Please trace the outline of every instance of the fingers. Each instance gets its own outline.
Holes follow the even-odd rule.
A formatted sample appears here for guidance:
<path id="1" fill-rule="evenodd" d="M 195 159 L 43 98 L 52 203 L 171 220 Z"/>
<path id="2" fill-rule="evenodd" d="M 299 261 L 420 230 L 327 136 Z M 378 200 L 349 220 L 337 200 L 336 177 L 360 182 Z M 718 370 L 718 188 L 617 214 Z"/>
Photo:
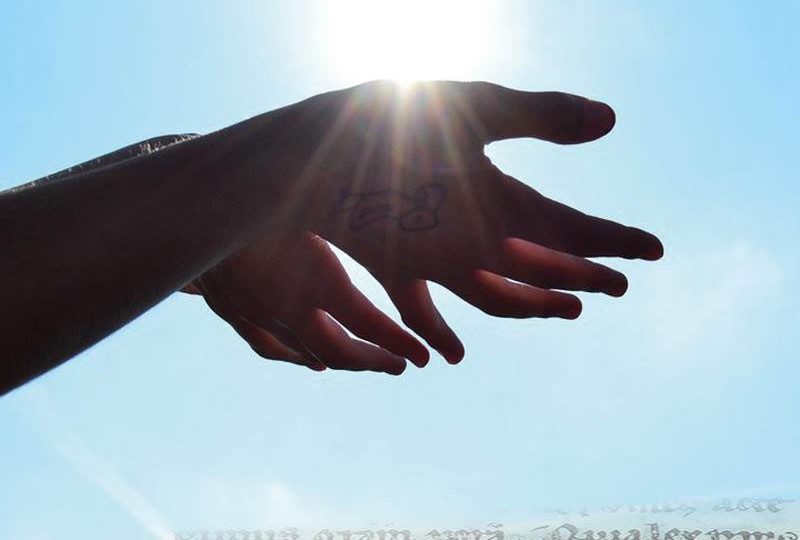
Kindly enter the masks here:
<path id="1" fill-rule="evenodd" d="M 343 328 L 326 313 L 320 309 L 314 309 L 307 311 L 299 318 L 292 321 L 291 329 L 277 321 L 267 320 L 262 317 L 257 319 L 258 325 L 240 317 L 232 316 L 217 302 L 212 308 L 219 315 L 228 322 L 256 353 L 265 358 L 284 360 L 297 364 L 306 366 L 316 371 L 322 371 L 327 368 L 360 371 L 370 370 L 398 375 L 404 371 L 406 363 L 403 358 L 372 344 L 356 340 L 347 335 Z M 264 327 L 269 328 L 269 333 Z"/>
<path id="2" fill-rule="evenodd" d="M 454 332 L 448 325 L 432 301 L 426 282 L 422 280 L 408 280 L 392 286 L 384 285 L 392 301 L 400 313 L 404 324 L 420 336 L 444 357 L 448 363 L 456 364 L 464 357 L 464 347 Z"/>
<path id="3" fill-rule="evenodd" d="M 606 104 L 571 94 L 556 92 L 530 92 L 515 90 L 490 83 L 465 83 L 466 105 L 471 108 L 474 117 L 479 123 L 486 142 L 512 138 L 531 137 L 562 144 L 571 144 L 587 142 L 600 138 L 612 130 L 615 124 L 614 110 Z"/>
<path id="4" fill-rule="evenodd" d="M 512 282 L 501 276 L 482 270 L 476 270 L 460 279 L 444 285 L 469 303 L 490 315 L 509 318 L 554 317 L 573 319 L 578 317 L 582 309 L 581 301 L 573 295 L 557 291 L 546 290 L 524 284 Z"/>
<path id="5" fill-rule="evenodd" d="M 399 375 L 405 370 L 406 364 L 405 359 L 372 344 L 354 339 L 347 335 L 343 328 L 326 313 L 319 309 L 313 309 L 300 323 L 296 330 L 296 334 L 321 362 L 333 369 L 339 369 L 355 371 L 371 371 L 384 372 L 395 375 Z"/>
<path id="6" fill-rule="evenodd" d="M 226 320 L 234 329 L 251 347 L 259 356 L 268 359 L 281 360 L 308 367 L 315 371 L 324 371 L 326 366 L 309 355 L 303 353 L 289 346 L 280 340 L 277 336 L 250 322 L 245 319 L 233 317 Z"/>
<path id="7" fill-rule="evenodd" d="M 623 225 L 609 220 L 585 214 L 564 204 L 545 197 L 527 185 L 492 166 L 489 174 L 496 188 L 495 195 L 505 209 L 507 222 L 505 236 L 521 238 L 552 249 L 583 257 L 621 257 L 629 259 L 657 260 L 663 256 L 663 246 L 656 236 L 640 229 Z"/>
<path id="8" fill-rule="evenodd" d="M 501 248 L 503 263 L 502 274 L 506 277 L 545 289 L 558 289 L 605 293 L 612 296 L 622 296 L 628 288 L 627 280 L 623 274 L 600 264 L 572 255 L 553 250 L 527 241 L 515 238 L 508 238 L 503 243 Z"/>
<path id="9" fill-rule="evenodd" d="M 318 297 L 318 303 L 312 307 L 319 307 L 330 314 L 356 336 L 382 347 L 395 354 L 410 359 L 417 367 L 424 367 L 430 358 L 426 347 L 380 310 L 354 286 L 338 258 L 323 239 L 313 236 L 314 252 L 317 256 L 317 266 L 321 271 L 324 287 Z"/>
<path id="10" fill-rule="evenodd" d="M 616 222 L 586 214 L 553 200 L 542 198 L 545 203 L 544 214 L 558 233 L 554 248 L 584 257 L 619 257 L 630 259 L 658 260 L 663 256 L 664 248 L 659 239 L 652 234 L 637 228 L 625 226 Z"/>
<path id="11" fill-rule="evenodd" d="M 423 367 L 429 362 L 429 354 L 427 349 L 416 339 L 375 306 L 359 291 L 349 282 L 345 290 L 335 296 L 325 308 L 332 316 L 358 337 L 371 342 L 411 361 L 418 367 Z"/>
<path id="12" fill-rule="evenodd" d="M 304 272 L 300 279 L 290 276 L 282 281 L 280 290 L 270 281 L 263 287 L 253 281 L 244 290 L 233 288 L 233 298 L 228 296 L 226 274 L 208 274 L 194 284 L 193 290 L 203 294 L 210 307 L 233 327 L 260 356 L 285 360 L 321 370 L 327 366 L 338 369 L 369 370 L 398 374 L 405 369 L 405 357 L 421 368 L 429 361 L 429 353 L 422 343 L 374 306 L 351 282 L 336 256 L 324 241 L 314 237 L 295 253 L 295 273 L 301 268 Z M 376 345 L 350 338 L 347 333 L 330 315 L 342 322 L 352 333 Z M 260 297 L 275 288 L 273 302 Z M 315 277 L 310 281 L 304 278 L 309 271 Z"/>
<path id="13" fill-rule="evenodd" d="M 200 284 L 194 288 L 203 294 L 206 302 L 213 311 L 230 325 L 250 346 L 259 356 L 267 359 L 282 360 L 308 367 L 316 371 L 323 371 L 326 367 L 312 356 L 308 354 L 301 348 L 295 348 L 272 333 L 249 321 L 240 315 L 237 308 L 222 294 L 216 294 L 206 288 L 205 291 Z"/>

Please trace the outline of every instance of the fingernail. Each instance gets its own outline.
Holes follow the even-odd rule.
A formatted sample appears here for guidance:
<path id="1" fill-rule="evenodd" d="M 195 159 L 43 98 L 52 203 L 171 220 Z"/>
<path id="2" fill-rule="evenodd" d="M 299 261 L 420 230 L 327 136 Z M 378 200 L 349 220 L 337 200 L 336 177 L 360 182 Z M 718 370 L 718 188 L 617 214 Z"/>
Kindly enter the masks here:
<path id="1" fill-rule="evenodd" d="M 615 124 L 615 114 L 612 108 L 608 104 L 586 99 L 588 100 L 584 100 L 582 109 L 583 115 L 583 120 L 581 132 L 581 138 L 587 141 L 595 140 L 605 135 L 611 131 Z"/>

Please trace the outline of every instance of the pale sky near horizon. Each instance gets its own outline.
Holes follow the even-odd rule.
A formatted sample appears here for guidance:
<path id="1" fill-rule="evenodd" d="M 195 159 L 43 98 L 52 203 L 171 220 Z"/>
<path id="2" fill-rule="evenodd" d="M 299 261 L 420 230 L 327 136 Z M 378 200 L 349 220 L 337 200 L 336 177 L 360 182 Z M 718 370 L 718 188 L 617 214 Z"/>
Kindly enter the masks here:
<path id="1" fill-rule="evenodd" d="M 798 173 L 800 102 L 800 3 L 668 2 L 377 2 L 342 1 L 86 2 L 0 3 L 0 190 L 11 187 L 153 135 L 213 130 L 314 94 L 379 77 L 488 80 L 523 89 L 567 91 L 606 101 L 617 111 L 617 127 L 607 138 L 586 145 L 561 147 L 527 139 L 492 145 L 486 151 L 500 167 L 549 196 L 586 211 L 651 230 L 663 240 L 667 254 L 660 262 L 604 261 L 628 274 L 631 290 L 621 299 L 583 295 L 584 312 L 578 321 L 492 319 L 437 287 L 434 294 L 468 350 L 460 366 L 448 366 L 436 355 L 423 371 L 411 367 L 401 376 L 309 370 L 260 359 L 195 297 L 175 295 L 108 339 L 48 375 L 0 399 L 0 539 L 149 538 L 176 529 L 426 522 L 447 525 L 523 521 L 532 513 L 551 507 L 735 496 L 800 496 L 798 318 Z M 350 260 L 346 263 L 354 279 L 382 308 L 397 316 L 378 286 Z"/>

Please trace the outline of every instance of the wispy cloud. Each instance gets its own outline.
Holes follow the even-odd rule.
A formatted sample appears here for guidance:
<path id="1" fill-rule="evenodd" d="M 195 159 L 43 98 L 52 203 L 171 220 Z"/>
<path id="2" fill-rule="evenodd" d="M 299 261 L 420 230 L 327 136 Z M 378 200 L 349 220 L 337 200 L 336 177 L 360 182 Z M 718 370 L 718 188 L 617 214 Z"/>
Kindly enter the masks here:
<path id="1" fill-rule="evenodd" d="M 57 452 L 77 473 L 101 490 L 146 531 L 150 538 L 161 540 L 173 539 L 174 535 L 164 518 L 142 493 L 129 483 L 117 469 L 90 449 L 88 445 L 72 432 L 56 411 L 42 387 L 36 383 L 30 383 L 24 390 L 23 395 L 16 405 L 18 412 L 53 450 Z"/>

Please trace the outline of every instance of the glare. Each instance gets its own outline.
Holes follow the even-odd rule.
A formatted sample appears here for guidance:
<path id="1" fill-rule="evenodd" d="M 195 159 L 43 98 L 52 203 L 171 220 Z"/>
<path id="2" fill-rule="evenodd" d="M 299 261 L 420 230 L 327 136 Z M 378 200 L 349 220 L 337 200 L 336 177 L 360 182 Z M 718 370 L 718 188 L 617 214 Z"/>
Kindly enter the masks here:
<path id="1" fill-rule="evenodd" d="M 490 55 L 493 40 L 492 33 L 495 23 L 494 2 L 470 0 L 326 0 L 322 7 L 326 62 L 341 76 L 351 80 L 392 79 L 404 82 L 422 79 L 471 78 Z"/>

